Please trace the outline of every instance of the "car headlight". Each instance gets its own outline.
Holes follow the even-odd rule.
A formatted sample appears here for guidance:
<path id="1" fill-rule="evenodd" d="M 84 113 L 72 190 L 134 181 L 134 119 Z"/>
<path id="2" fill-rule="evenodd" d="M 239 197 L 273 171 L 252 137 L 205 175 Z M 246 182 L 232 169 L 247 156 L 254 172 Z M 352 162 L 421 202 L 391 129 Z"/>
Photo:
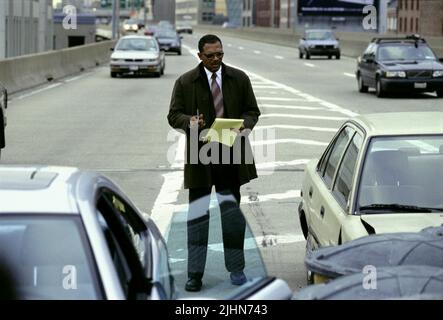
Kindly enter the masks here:
<path id="1" fill-rule="evenodd" d="M 402 71 L 387 71 L 385 75 L 386 75 L 387 78 L 406 78 L 406 72 Z"/>
<path id="2" fill-rule="evenodd" d="M 124 27 L 125 30 L 129 30 L 130 28 L 130 26 L 126 25 Z"/>
<path id="3" fill-rule="evenodd" d="M 156 58 L 151 58 L 153 59 L 148 59 L 148 62 L 156 62 L 160 59 Z"/>
<path id="4" fill-rule="evenodd" d="M 438 70 L 436 71 L 433 72 L 433 77 L 443 77 L 443 70 Z"/>

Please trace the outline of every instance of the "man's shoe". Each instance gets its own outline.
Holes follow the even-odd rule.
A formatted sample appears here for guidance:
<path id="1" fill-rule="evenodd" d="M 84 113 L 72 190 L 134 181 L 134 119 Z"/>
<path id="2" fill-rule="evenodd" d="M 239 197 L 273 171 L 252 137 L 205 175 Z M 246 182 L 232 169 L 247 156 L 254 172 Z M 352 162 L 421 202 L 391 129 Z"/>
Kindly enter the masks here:
<path id="1" fill-rule="evenodd" d="M 185 290 L 188 291 L 195 292 L 200 291 L 202 286 L 202 282 L 200 279 L 194 278 L 189 278 L 185 286 Z"/>
<path id="2" fill-rule="evenodd" d="M 232 272 L 230 275 L 231 283 L 234 285 L 238 285 L 238 286 L 242 285 L 247 282 L 247 279 L 243 271 L 238 271 L 240 272 Z"/>

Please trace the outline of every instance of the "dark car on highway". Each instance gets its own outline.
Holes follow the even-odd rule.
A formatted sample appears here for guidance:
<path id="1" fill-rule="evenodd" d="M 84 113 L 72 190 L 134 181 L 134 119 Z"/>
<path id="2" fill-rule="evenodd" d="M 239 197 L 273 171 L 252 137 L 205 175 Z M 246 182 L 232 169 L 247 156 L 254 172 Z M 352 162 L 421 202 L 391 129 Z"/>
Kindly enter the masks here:
<path id="1" fill-rule="evenodd" d="M 368 92 L 369 87 L 375 88 L 377 97 L 382 97 L 391 92 L 436 92 L 438 97 L 443 97 L 443 68 L 442 59 L 438 59 L 426 41 L 426 40 L 417 35 L 400 38 L 374 38 L 362 55 L 358 58 L 356 75 L 358 83 L 358 88 L 360 92 Z"/>
<path id="2" fill-rule="evenodd" d="M 181 50 L 181 42 L 182 36 L 178 35 L 177 31 L 164 29 L 159 29 L 155 34 L 155 38 L 156 38 L 159 44 L 161 50 L 163 50 L 167 52 L 175 52 L 179 55 L 181 55 L 182 51 Z"/>
<path id="3" fill-rule="evenodd" d="M 6 120 L 6 116 L 7 100 L 8 100 L 7 95 L 7 91 L 5 87 L 0 83 L 0 158 L 1 156 L 1 149 L 5 147 L 5 134 Z"/>
<path id="4" fill-rule="evenodd" d="M 341 53 L 340 48 L 339 39 L 335 37 L 334 33 L 330 30 L 306 30 L 303 37 L 300 39 L 299 48 L 299 57 L 301 60 L 304 56 L 309 59 L 313 56 L 327 56 L 330 60 L 334 55 L 338 59 L 340 59 Z"/>

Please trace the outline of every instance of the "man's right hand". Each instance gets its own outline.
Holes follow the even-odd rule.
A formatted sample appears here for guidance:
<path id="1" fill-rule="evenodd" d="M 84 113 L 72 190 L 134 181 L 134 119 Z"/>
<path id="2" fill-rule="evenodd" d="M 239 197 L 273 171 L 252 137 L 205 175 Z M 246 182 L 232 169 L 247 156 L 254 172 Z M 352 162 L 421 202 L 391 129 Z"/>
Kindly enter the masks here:
<path id="1" fill-rule="evenodd" d="M 199 130 L 205 127 L 205 123 L 203 114 L 199 114 L 201 115 L 199 117 L 195 116 L 192 116 L 190 119 L 190 128 L 192 129 L 196 129 L 198 125 Z"/>

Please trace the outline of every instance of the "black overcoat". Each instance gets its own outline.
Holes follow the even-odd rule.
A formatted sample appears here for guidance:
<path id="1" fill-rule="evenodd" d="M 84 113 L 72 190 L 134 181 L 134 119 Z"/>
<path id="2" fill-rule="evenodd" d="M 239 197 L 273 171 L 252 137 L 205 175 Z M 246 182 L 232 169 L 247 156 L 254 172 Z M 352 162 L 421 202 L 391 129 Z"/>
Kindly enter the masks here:
<path id="1" fill-rule="evenodd" d="M 176 82 L 172 94 L 168 118 L 169 124 L 175 129 L 185 132 L 187 137 L 184 173 L 184 189 L 210 187 L 214 184 L 210 165 L 190 161 L 190 132 L 189 125 L 191 116 L 196 114 L 198 109 L 199 113 L 204 115 L 206 126 L 202 130 L 210 128 L 216 116 L 211 92 L 206 74 L 202 62 L 197 67 L 182 75 Z M 252 130 L 258 120 L 260 113 L 249 77 L 241 70 L 222 64 L 222 88 L 224 107 L 224 118 L 244 119 L 244 124 L 246 131 Z M 241 150 L 241 162 L 227 167 L 238 179 L 234 184 L 242 185 L 257 177 L 257 173 L 254 161 L 250 161 L 252 152 L 248 137 L 241 139 L 241 148 L 230 148 L 232 160 L 233 149 Z M 198 142 L 198 149 L 202 148 L 204 142 Z"/>

